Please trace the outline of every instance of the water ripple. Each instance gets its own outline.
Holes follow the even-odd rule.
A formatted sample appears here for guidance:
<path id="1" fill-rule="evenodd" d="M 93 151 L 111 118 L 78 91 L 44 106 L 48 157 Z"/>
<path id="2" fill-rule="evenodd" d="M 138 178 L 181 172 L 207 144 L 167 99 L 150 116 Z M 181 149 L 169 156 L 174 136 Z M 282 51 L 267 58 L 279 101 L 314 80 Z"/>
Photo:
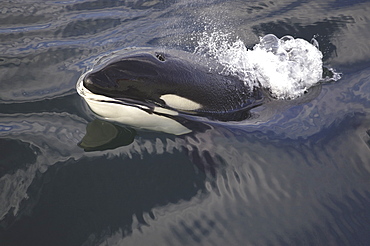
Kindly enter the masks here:
<path id="1" fill-rule="evenodd" d="M 370 198 L 369 188 L 370 164 L 369 75 L 368 62 L 369 58 L 368 3 L 364 1 L 347 2 L 343 1 L 309 2 L 287 1 L 282 2 L 266 1 L 178 1 L 174 2 L 148 1 L 83 1 L 2 1 L 0 22 L 0 98 L 1 104 L 0 137 L 1 157 L 9 163 L 0 165 L 0 240 L 10 245 L 21 244 L 21 240 L 40 245 L 216 245 L 368 245 L 369 212 Z M 338 68 L 343 74 L 342 79 L 334 83 L 321 84 L 297 101 L 277 101 L 255 108 L 251 119 L 243 122 L 217 122 L 199 120 L 205 127 L 186 136 L 177 136 L 139 131 L 131 143 L 112 149 L 86 152 L 77 145 L 85 135 L 87 123 L 93 119 L 81 102 L 67 95 L 75 94 L 75 83 L 82 71 L 102 55 L 129 46 L 166 45 L 192 51 L 201 33 L 215 29 L 239 38 L 249 45 L 255 44 L 260 34 L 273 33 L 279 36 L 289 34 L 310 39 L 316 34 L 327 63 Z"/>

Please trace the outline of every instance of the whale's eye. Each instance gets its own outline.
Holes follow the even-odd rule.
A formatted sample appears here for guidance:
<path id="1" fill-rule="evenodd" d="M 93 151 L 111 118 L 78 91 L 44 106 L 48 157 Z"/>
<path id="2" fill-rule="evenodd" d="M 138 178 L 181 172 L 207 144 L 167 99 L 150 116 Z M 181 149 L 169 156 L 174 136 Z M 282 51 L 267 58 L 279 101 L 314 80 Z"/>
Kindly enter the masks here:
<path id="1" fill-rule="evenodd" d="M 158 60 L 163 61 L 165 61 L 165 58 L 163 54 L 157 53 L 154 55 L 156 56 Z"/>

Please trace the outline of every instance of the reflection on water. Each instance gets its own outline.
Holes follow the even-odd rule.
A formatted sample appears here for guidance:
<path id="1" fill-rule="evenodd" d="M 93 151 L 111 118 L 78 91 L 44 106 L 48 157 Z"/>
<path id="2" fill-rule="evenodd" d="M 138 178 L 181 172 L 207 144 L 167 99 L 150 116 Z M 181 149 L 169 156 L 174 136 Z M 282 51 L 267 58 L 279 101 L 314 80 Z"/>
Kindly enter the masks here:
<path id="1" fill-rule="evenodd" d="M 370 121 L 369 112 L 370 72 L 368 65 L 370 55 L 368 23 L 369 2 L 363 1 L 286 1 L 282 2 L 208 1 L 178 1 L 174 3 L 157 1 L 101 1 L 33 2 L 13 1 L 2 3 L 0 27 L 0 183 L 0 242 L 13 245 L 369 245 L 370 167 Z M 341 80 L 316 87 L 298 100 L 273 102 L 254 109 L 250 120 L 239 122 L 200 122 L 193 133 L 182 136 L 136 130 L 96 120 L 75 91 L 75 84 L 81 73 L 103 54 L 129 46 L 169 46 L 194 51 L 198 38 L 215 28 L 229 34 L 230 39 L 238 37 L 252 47 L 258 40 L 258 35 L 273 33 L 279 37 L 288 34 L 309 40 L 316 35 L 326 63 L 344 73 Z"/>
<path id="2" fill-rule="evenodd" d="M 98 119 L 96 119 L 87 124 L 86 130 L 86 134 L 79 144 L 85 151 L 93 151 L 110 149 L 114 149 L 121 146 L 125 146 L 131 144 L 134 140 L 136 133 L 137 132 L 133 129 L 112 124 L 112 123 Z"/>

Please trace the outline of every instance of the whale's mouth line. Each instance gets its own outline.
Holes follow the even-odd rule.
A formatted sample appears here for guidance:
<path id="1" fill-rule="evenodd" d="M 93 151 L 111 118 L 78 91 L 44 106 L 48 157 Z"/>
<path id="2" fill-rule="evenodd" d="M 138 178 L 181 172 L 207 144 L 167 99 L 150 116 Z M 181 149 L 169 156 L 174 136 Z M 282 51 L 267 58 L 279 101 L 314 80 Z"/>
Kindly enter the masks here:
<path id="1" fill-rule="evenodd" d="M 101 94 L 97 94 L 92 92 L 83 85 L 83 80 L 86 75 L 90 73 L 89 71 L 81 75 L 76 85 L 76 89 L 79 95 L 87 101 L 92 101 L 98 103 L 102 103 L 120 105 L 128 107 L 133 107 L 144 111 L 149 114 L 154 114 L 166 116 L 176 116 L 180 113 L 172 109 L 166 108 L 156 102 L 148 101 L 137 100 L 129 98 L 115 97 L 111 97 Z"/>
<path id="2" fill-rule="evenodd" d="M 146 111 L 151 112 L 152 107 L 148 105 L 144 105 L 145 103 L 146 102 L 132 99 L 124 98 L 117 98 L 106 96 L 101 94 L 97 94 L 92 92 L 83 85 L 83 81 L 84 77 L 90 72 L 87 72 L 80 76 L 80 77 L 77 83 L 76 87 L 78 94 L 86 100 L 90 100 L 92 101 L 109 103 L 120 104 L 127 106 L 136 107 L 142 109 Z"/>

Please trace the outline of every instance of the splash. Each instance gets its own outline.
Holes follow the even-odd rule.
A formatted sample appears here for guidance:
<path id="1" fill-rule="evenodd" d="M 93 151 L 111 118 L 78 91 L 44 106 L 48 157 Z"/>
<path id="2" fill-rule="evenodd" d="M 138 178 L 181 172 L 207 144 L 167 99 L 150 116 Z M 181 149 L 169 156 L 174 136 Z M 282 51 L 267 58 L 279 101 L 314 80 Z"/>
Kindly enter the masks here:
<path id="1" fill-rule="evenodd" d="M 250 88 L 261 87 L 269 89 L 273 97 L 280 99 L 293 99 L 300 96 L 312 86 L 321 81 L 323 72 L 322 54 L 318 48 L 318 43 L 314 38 L 311 43 L 302 39 L 285 36 L 279 39 L 274 34 L 269 34 L 261 38 L 259 43 L 254 46 L 253 49 L 247 49 L 244 43 L 239 39 L 230 43 L 228 34 L 214 33 L 210 35 L 204 35 L 199 41 L 195 52 L 204 55 L 210 56 L 216 58 L 223 67 L 222 74 L 239 76 Z"/>

